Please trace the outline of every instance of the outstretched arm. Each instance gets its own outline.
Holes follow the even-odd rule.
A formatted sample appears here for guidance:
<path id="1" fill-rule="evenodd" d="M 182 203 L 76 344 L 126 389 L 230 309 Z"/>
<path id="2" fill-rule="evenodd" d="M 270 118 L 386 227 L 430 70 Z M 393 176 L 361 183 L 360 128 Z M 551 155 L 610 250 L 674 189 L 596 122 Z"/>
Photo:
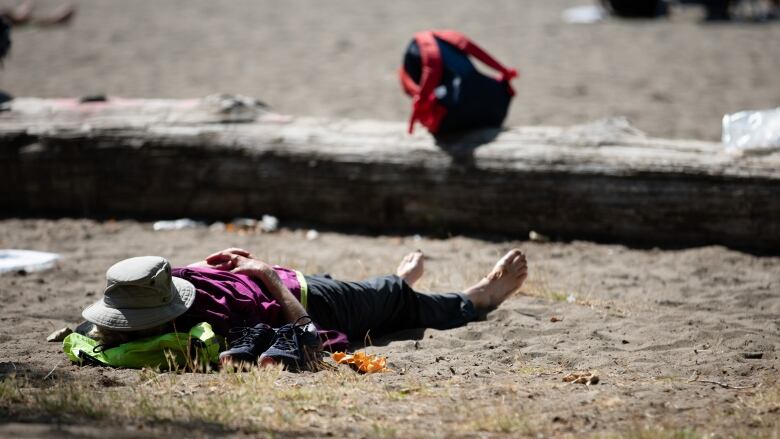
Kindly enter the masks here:
<path id="1" fill-rule="evenodd" d="M 235 260 L 230 259 L 229 255 L 236 255 L 251 259 L 256 259 L 249 251 L 239 248 L 232 247 L 212 254 L 208 256 L 203 260 L 194 262 L 188 265 L 188 267 L 202 267 L 228 271 L 232 270 L 235 266 Z"/>
<path id="2" fill-rule="evenodd" d="M 248 251 L 232 248 L 211 255 L 204 261 L 209 267 L 246 275 L 261 281 L 269 289 L 269 293 L 281 304 L 285 319 L 289 322 L 294 322 L 300 318 L 307 315 L 305 308 L 301 304 L 283 283 L 274 269 L 269 264 L 254 258 Z"/>

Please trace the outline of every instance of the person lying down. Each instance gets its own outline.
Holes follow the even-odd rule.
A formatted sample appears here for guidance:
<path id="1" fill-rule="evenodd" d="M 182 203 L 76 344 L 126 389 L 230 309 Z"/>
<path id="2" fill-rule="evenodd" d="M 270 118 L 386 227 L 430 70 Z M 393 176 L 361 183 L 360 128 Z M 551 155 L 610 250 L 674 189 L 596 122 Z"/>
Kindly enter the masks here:
<path id="1" fill-rule="evenodd" d="M 199 353 L 199 362 L 226 365 L 281 365 L 289 370 L 316 370 L 323 351 L 345 350 L 351 341 L 363 341 L 366 336 L 379 337 L 398 331 L 415 328 L 449 329 L 461 326 L 494 309 L 521 287 L 527 276 L 527 257 L 515 248 L 502 257 L 485 277 L 461 292 L 426 294 L 415 291 L 413 287 L 423 274 L 423 253 L 417 250 L 403 258 L 394 275 L 379 276 L 358 282 L 339 281 L 328 276 L 305 275 L 293 269 L 270 265 L 242 249 L 229 247 L 187 267 L 172 268 L 166 259 L 156 256 L 135 257 L 118 262 L 107 270 L 107 284 L 102 298 L 82 311 L 85 323 L 65 339 L 64 349 L 73 361 L 123 367 L 165 367 L 162 358 L 171 366 L 172 354 L 164 350 L 187 346 L 183 358 Z"/>

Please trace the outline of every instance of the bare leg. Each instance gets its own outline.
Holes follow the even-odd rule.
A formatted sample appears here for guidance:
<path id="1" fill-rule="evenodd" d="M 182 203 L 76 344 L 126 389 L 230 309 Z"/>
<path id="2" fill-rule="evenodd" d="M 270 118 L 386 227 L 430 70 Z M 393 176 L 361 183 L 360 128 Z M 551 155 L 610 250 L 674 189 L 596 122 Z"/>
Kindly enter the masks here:
<path id="1" fill-rule="evenodd" d="M 422 277 L 424 270 L 424 266 L 423 262 L 424 256 L 421 250 L 417 250 L 410 253 L 405 256 L 397 268 L 396 274 L 407 282 L 411 287 Z"/>
<path id="2" fill-rule="evenodd" d="M 500 259 L 489 274 L 477 283 L 465 291 L 466 296 L 471 300 L 477 310 L 490 310 L 499 306 L 503 301 L 520 288 L 527 277 L 528 269 L 525 255 L 518 249 L 513 249 Z"/>

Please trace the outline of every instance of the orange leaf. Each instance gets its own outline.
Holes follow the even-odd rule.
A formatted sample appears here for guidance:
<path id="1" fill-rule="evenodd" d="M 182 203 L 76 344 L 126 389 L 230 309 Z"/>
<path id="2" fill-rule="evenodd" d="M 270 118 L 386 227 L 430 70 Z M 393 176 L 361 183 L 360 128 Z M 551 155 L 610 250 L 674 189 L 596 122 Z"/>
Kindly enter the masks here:
<path id="1" fill-rule="evenodd" d="M 357 352 L 353 354 L 347 354 L 344 352 L 336 352 L 331 355 L 334 361 L 339 364 L 350 364 L 362 373 L 369 373 L 389 371 L 390 370 L 386 366 L 386 358 L 373 355 L 369 355 L 364 352 Z"/>

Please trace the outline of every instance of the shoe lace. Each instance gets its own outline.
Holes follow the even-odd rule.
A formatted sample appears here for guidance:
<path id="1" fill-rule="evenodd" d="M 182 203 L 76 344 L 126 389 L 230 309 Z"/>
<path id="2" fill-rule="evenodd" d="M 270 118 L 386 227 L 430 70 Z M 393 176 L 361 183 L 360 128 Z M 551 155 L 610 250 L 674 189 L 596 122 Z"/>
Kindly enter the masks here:
<path id="1" fill-rule="evenodd" d="M 282 326 L 276 329 L 276 338 L 271 348 L 284 352 L 288 352 L 292 354 L 296 357 L 295 361 L 296 365 L 295 370 L 307 370 L 311 371 L 328 370 L 334 369 L 333 367 L 323 362 L 319 354 L 321 347 L 319 337 L 315 331 L 308 327 L 314 321 L 308 316 L 303 316 L 294 322 Z"/>
<path id="2" fill-rule="evenodd" d="M 272 346 L 280 350 L 296 352 L 297 355 L 298 347 L 295 337 L 294 324 L 286 324 L 276 330 L 276 340 Z"/>
<path id="3" fill-rule="evenodd" d="M 231 328 L 229 332 L 233 340 L 230 344 L 230 348 L 249 347 L 253 346 L 257 337 L 262 333 L 263 329 L 251 327 L 241 327 L 237 328 Z"/>

